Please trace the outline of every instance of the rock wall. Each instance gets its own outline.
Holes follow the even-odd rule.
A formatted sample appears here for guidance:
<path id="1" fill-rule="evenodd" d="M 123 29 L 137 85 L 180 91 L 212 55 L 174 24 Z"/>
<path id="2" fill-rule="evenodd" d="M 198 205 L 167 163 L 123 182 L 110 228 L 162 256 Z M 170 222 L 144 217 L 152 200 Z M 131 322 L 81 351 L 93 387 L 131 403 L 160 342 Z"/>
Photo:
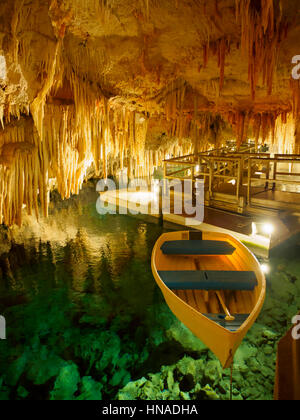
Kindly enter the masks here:
<path id="1" fill-rule="evenodd" d="M 39 194 L 43 213 L 47 214 L 49 186 L 54 182 L 64 199 L 80 190 L 88 168 L 93 167 L 96 174 L 106 177 L 127 166 L 131 176 L 144 176 L 152 173 L 166 155 L 177 155 L 219 146 L 225 141 L 236 137 L 238 144 L 250 137 L 259 142 L 269 142 L 278 152 L 299 152 L 299 143 L 295 130 L 299 117 L 299 81 L 291 79 L 293 66 L 292 58 L 298 54 L 298 39 L 300 24 L 299 4 L 293 0 L 193 0 L 153 0 L 31 0 L 4 0 L 0 6 L 0 119 L 3 128 L 0 132 L 1 221 L 9 225 L 20 222 L 21 207 L 26 206 L 30 211 Z M 26 124 L 32 124 L 31 133 L 24 135 Z M 21 145 L 7 147 L 7 143 L 25 143 Z M 282 131 L 288 133 L 282 142 Z"/>

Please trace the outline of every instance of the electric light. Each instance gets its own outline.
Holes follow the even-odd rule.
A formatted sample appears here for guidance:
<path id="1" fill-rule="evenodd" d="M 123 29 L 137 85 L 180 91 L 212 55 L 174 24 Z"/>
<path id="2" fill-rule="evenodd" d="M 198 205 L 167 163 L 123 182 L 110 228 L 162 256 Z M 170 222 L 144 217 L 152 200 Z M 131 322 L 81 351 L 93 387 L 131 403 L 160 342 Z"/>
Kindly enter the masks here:
<path id="1" fill-rule="evenodd" d="M 269 223 L 265 223 L 262 228 L 263 232 L 264 233 L 268 235 L 272 235 L 274 231 L 275 230 L 273 225 Z"/>
<path id="2" fill-rule="evenodd" d="M 270 271 L 270 267 L 266 264 L 261 264 L 261 270 L 262 270 L 264 274 L 268 274 Z"/>
<path id="3" fill-rule="evenodd" d="M 231 180 L 227 183 L 234 185 L 236 185 L 236 180 L 234 179 L 232 180 Z"/>

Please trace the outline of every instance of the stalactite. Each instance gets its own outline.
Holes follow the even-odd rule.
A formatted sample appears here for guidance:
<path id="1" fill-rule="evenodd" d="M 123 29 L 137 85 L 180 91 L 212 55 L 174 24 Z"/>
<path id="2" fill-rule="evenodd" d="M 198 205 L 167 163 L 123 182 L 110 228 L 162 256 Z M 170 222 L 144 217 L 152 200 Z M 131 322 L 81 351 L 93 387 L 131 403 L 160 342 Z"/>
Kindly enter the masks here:
<path id="1" fill-rule="evenodd" d="M 236 118 L 236 135 L 237 147 L 239 148 L 244 141 L 245 137 L 245 120 L 246 116 L 245 112 L 241 111 L 242 112 L 238 112 Z"/>
<path id="2" fill-rule="evenodd" d="M 290 137 L 295 139 L 294 148 L 294 153 L 300 153 L 300 82 L 299 80 L 291 79 L 290 82 L 290 87 L 292 98 L 292 123 L 290 122 L 289 126 L 292 126 L 294 130 Z"/>
<path id="3" fill-rule="evenodd" d="M 218 42 L 218 66 L 220 70 L 220 78 L 219 91 L 221 92 L 223 88 L 224 84 L 225 70 L 225 62 L 226 56 L 230 51 L 230 45 L 229 41 L 223 38 Z"/>
<path id="4" fill-rule="evenodd" d="M 221 92 L 223 88 L 224 84 L 225 70 L 225 65 L 226 57 L 230 52 L 230 41 L 224 37 L 215 42 L 210 42 L 209 40 L 204 44 L 202 48 L 203 52 L 203 67 L 206 68 L 208 64 L 208 62 L 210 55 L 217 56 L 217 63 L 220 70 L 219 92 Z"/>
<path id="5" fill-rule="evenodd" d="M 173 120 L 177 119 L 178 116 L 182 115 L 184 104 L 186 92 L 186 83 L 180 79 L 179 79 L 171 83 L 169 87 L 168 86 L 165 93 L 164 91 L 165 101 L 165 113 L 167 121 Z"/>
<path id="6" fill-rule="evenodd" d="M 255 141 L 256 147 L 257 149 L 259 142 L 261 127 L 261 114 L 256 114 L 253 118 L 253 136 Z"/>
<path id="7" fill-rule="evenodd" d="M 298 117 L 292 122 L 294 122 L 294 126 L 295 144 L 294 153 L 299 154 L 300 152 L 300 118 Z"/>
<path id="8" fill-rule="evenodd" d="M 41 138 L 43 138 L 43 132 L 44 112 L 44 108 L 48 94 L 53 87 L 56 81 L 55 77 L 57 73 L 57 68 L 59 60 L 59 55 L 61 51 L 62 45 L 62 40 L 63 39 L 59 38 L 56 44 L 53 54 L 52 62 L 49 68 L 49 72 L 47 73 L 47 77 L 41 90 L 31 105 L 31 112 L 37 129 Z"/>
<path id="9" fill-rule="evenodd" d="M 226 59 L 233 41 L 228 37 L 213 35 L 208 22 L 199 45 L 203 47 L 203 64 L 206 68 L 210 58 L 216 60 L 220 71 L 220 77 L 207 84 L 199 93 L 178 76 L 181 72 L 176 70 L 170 77 L 170 82 L 157 97 L 157 108 L 167 122 L 164 129 L 166 133 L 158 147 L 150 148 L 147 144 L 149 117 L 146 101 L 133 106 L 127 97 L 119 104 L 113 93 L 104 93 L 101 84 L 105 78 L 104 59 L 87 46 L 93 41 L 91 34 L 83 34 L 83 39 L 69 61 L 62 58 L 67 49 L 71 36 L 65 36 L 68 32 L 68 25 L 72 19 L 76 22 L 76 11 L 81 10 L 83 17 L 94 10 L 100 24 L 107 24 L 113 13 L 113 2 L 93 0 L 85 4 L 78 0 L 68 4 L 69 10 L 63 10 L 64 2 L 52 0 L 49 13 L 55 31 L 45 41 L 36 70 L 36 81 L 40 89 L 30 106 L 31 118 L 26 118 L 21 114 L 29 113 L 29 109 L 7 101 L 0 105 L 0 120 L 6 131 L 0 132 L 0 222 L 21 224 L 22 208 L 26 206 L 28 213 L 39 215 L 39 205 L 43 215 L 47 217 L 50 185 L 54 185 L 64 199 L 78 193 L 91 167 L 97 176 L 108 177 L 127 167 L 129 177 L 150 176 L 168 155 L 179 156 L 218 147 L 223 139 L 221 134 L 227 120 L 235 130 L 238 147 L 247 139 L 252 127 L 252 135 L 256 142 L 278 143 L 283 150 L 299 149 L 299 139 L 294 144 L 293 130 L 299 126 L 300 98 L 299 82 L 291 81 L 293 100 L 293 123 L 287 111 L 254 111 L 251 107 L 243 109 L 221 104 L 203 103 L 205 93 L 218 96 L 224 86 Z M 271 94 L 278 49 L 287 29 L 281 15 L 279 3 L 274 0 L 236 0 L 237 18 L 242 27 L 242 48 L 249 60 L 249 77 L 253 99 L 261 78 Z M 34 26 L 30 23 L 28 32 L 20 36 L 19 28 L 30 15 L 32 2 L 16 0 L 11 28 L 12 40 L 10 54 L 19 66 L 27 69 L 34 58 L 31 54 L 32 35 L 28 34 Z M 146 21 L 152 13 L 150 0 L 141 0 L 137 6 L 140 23 Z M 68 104 L 55 96 L 64 83 L 68 84 L 72 96 Z M 144 39 L 144 51 L 141 64 L 146 78 L 147 50 L 151 50 L 146 35 Z M 216 18 L 220 18 L 221 8 L 216 0 L 214 4 Z M 164 67 L 157 69 L 157 79 L 160 84 Z M 205 19 L 211 23 L 209 10 L 204 10 Z M 16 118 L 21 118 L 24 127 L 17 123 Z M 206 3 L 200 1 L 201 7 L 206 8 Z M 96 68 L 94 74 L 90 70 L 92 65 Z M 279 143 L 277 137 L 283 138 Z"/>
<path id="10" fill-rule="evenodd" d="M 277 153 L 283 153 L 290 154 L 299 153 L 299 150 L 297 146 L 297 135 L 295 139 L 296 126 L 294 117 L 293 117 L 292 113 L 286 114 L 288 113 L 283 113 L 281 118 L 277 118 L 275 126 L 275 138 L 276 140 L 274 144 L 273 150 Z"/>
<path id="11" fill-rule="evenodd" d="M 292 109 L 294 118 L 296 118 L 300 113 L 300 80 L 296 80 L 292 79 L 290 81 L 290 86 L 292 97 Z"/>
<path id="12" fill-rule="evenodd" d="M 292 133 L 291 124 L 292 114 L 285 111 L 262 112 L 242 111 L 239 110 L 235 111 L 229 111 L 228 113 L 224 113 L 224 117 L 234 129 L 238 147 L 250 138 L 254 140 L 256 144 L 256 148 L 261 142 L 263 144 L 267 142 L 270 145 L 278 144 L 278 152 L 284 153 L 285 150 L 292 150 L 294 147 L 294 136 Z M 280 133 L 289 133 L 289 135 L 284 135 L 284 142 Z"/>
<path id="13" fill-rule="evenodd" d="M 122 168 L 130 162 L 131 176 L 146 175 L 146 156 L 148 152 L 145 148 L 148 123 L 148 118 L 142 114 L 138 114 L 118 106 L 113 106 L 106 98 L 97 96 L 89 84 L 80 81 L 74 76 L 71 83 L 74 94 L 75 105 L 56 105 L 44 103 L 44 99 L 38 102 L 35 111 L 41 119 L 34 118 L 35 128 L 31 120 L 31 132 L 24 133 L 24 129 L 18 125 L 14 128 L 6 127 L 5 131 L 0 134 L 0 172 L 7 181 L 5 185 L 9 190 L 0 191 L 2 209 L 1 220 L 8 225 L 21 223 L 22 205 L 26 206 L 30 214 L 33 206 L 38 217 L 38 195 L 43 216 L 47 216 L 49 199 L 50 181 L 55 180 L 54 184 L 62 198 L 68 198 L 73 194 L 78 194 L 86 177 L 89 168 L 94 167 L 97 174 L 105 178 L 109 175 L 117 175 L 118 168 Z M 38 126 L 37 121 L 43 124 L 42 131 L 37 130 Z M 34 150 L 31 154 L 25 153 L 29 150 L 31 145 Z M 148 166 L 148 170 L 152 173 L 153 167 Z M 22 180 L 18 184 L 17 179 Z M 29 139 L 30 143 L 26 146 Z"/>
<path id="14" fill-rule="evenodd" d="M 34 129 L 31 121 L 26 121 L 15 125 L 7 126 L 5 131 L 0 132 L 0 177 L 1 181 L 0 186 L 0 223 L 5 223 L 10 226 L 15 223 L 21 225 L 23 206 L 26 206 L 29 214 L 31 214 L 33 207 L 38 218 L 38 203 L 37 201 L 39 185 L 38 181 L 41 170 L 39 162 L 38 150 L 35 144 L 35 140 L 38 136 Z"/>
<path id="15" fill-rule="evenodd" d="M 14 5 L 14 11 L 12 20 L 11 25 L 11 29 L 13 41 L 13 51 L 14 63 L 18 63 L 19 40 L 17 36 L 17 33 L 19 21 L 21 17 L 20 16 L 24 2 L 24 0 L 15 0 Z"/>
<path id="16" fill-rule="evenodd" d="M 242 38 L 241 42 L 242 50 L 248 58 L 248 75 L 251 87 L 251 91 L 252 99 L 254 99 L 260 76 L 262 76 L 263 82 L 267 87 L 268 95 L 272 93 L 273 78 L 277 62 L 278 55 L 281 42 L 286 37 L 288 28 L 287 23 L 283 21 L 281 13 L 281 6 L 277 7 L 275 0 L 259 0 L 255 2 L 248 0 L 236 0 L 236 10 L 237 20 L 241 22 L 242 32 Z"/>

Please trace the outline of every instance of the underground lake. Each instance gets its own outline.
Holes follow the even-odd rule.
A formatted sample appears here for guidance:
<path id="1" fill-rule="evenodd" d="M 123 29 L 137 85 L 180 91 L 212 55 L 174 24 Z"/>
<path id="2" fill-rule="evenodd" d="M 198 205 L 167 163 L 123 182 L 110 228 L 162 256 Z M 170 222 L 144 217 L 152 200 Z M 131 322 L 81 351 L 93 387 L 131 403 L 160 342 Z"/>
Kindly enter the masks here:
<path id="1" fill-rule="evenodd" d="M 33 400 L 217 400 L 229 399 L 230 385 L 230 369 L 223 370 L 218 360 L 169 310 L 151 273 L 151 251 L 158 237 L 163 233 L 178 230 L 178 226 L 138 217 L 119 215 L 99 215 L 96 210 L 97 196 L 94 185 L 90 182 L 79 195 L 63 202 L 55 193 L 51 201 L 49 218 L 36 221 L 27 216 L 22 227 L 10 230 L 1 229 L 0 268 L 0 314 L 6 319 L 6 340 L 0 340 L 0 400 Z M 267 290 L 265 304 L 257 321 L 249 332 L 235 355 L 233 373 L 233 399 L 242 400 L 273 399 L 277 342 L 292 325 L 292 318 L 298 311 L 300 300 L 300 237 L 296 236 L 273 251 L 268 263 L 270 270 L 267 276 Z"/>

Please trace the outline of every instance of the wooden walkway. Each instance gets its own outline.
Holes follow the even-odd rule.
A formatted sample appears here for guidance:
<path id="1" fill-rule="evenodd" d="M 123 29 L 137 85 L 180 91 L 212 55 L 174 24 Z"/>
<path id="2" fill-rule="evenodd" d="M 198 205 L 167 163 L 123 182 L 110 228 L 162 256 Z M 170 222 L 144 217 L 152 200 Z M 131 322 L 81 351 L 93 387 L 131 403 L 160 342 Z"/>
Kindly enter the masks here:
<path id="1" fill-rule="evenodd" d="M 253 150 L 253 146 L 244 146 L 241 152 L 231 148 L 227 148 L 181 157 L 164 160 L 164 180 L 175 180 L 190 181 L 195 192 L 198 184 L 204 182 L 205 196 L 205 206 L 213 207 L 231 211 L 242 214 L 251 212 L 252 208 L 256 213 L 258 209 L 275 210 L 289 210 L 300 211 L 300 155 L 273 155 L 269 153 L 259 153 Z"/>

